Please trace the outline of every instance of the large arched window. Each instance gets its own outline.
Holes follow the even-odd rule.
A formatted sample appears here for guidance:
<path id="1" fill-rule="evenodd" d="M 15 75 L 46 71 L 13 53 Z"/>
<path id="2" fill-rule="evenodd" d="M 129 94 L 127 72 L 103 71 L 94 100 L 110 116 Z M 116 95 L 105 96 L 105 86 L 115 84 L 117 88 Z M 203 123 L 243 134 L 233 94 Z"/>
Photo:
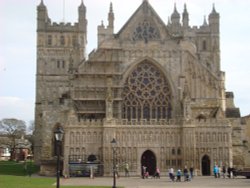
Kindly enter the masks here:
<path id="1" fill-rule="evenodd" d="M 165 77 L 161 71 L 157 67 L 146 60 L 145 59 L 142 63 L 138 64 L 130 74 L 126 80 L 122 95 L 123 99 L 123 111 L 122 115 L 124 119 L 139 119 L 137 120 L 144 119 L 166 119 L 171 118 L 171 112 L 172 108 L 171 103 L 171 92 L 170 87 Z"/>

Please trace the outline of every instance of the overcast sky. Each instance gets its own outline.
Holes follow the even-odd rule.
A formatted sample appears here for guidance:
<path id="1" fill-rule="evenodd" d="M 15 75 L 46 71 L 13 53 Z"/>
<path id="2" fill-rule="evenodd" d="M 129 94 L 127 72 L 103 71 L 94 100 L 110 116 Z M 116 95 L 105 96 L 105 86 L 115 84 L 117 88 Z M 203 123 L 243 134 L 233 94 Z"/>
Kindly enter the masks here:
<path id="1" fill-rule="evenodd" d="M 36 62 L 36 6 L 40 4 L 40 0 L 1 0 L 0 3 L 0 119 L 5 118 L 15 118 L 27 121 L 34 120 L 35 86 Z M 249 106 L 250 102 L 250 85 L 249 83 L 250 77 L 250 0 L 149 0 L 150 3 L 166 24 L 173 11 L 174 3 L 176 2 L 178 12 L 182 14 L 184 3 L 187 4 L 191 26 L 199 26 L 203 24 L 204 16 L 208 16 L 212 9 L 212 5 L 214 2 L 216 10 L 220 13 L 221 55 L 221 69 L 226 72 L 226 91 L 234 91 L 235 101 L 235 105 L 240 108 L 242 116 L 250 114 L 250 110 Z M 118 32 L 142 2 L 142 0 L 84 0 L 84 3 L 87 8 L 88 30 L 88 53 L 96 48 L 97 40 L 97 27 L 103 19 L 105 25 L 107 25 L 107 16 L 110 2 L 113 2 L 113 8 L 115 16 L 115 32 Z M 59 22 L 63 21 L 73 23 L 77 21 L 77 9 L 82 0 L 44 0 L 44 3 L 47 7 L 49 16 L 53 22 Z"/>

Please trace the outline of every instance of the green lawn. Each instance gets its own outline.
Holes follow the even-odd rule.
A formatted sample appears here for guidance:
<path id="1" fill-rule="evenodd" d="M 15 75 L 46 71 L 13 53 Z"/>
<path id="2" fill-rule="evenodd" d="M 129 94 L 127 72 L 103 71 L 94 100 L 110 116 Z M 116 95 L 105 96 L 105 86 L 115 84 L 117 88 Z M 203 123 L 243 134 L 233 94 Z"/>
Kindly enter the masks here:
<path id="1" fill-rule="evenodd" d="M 25 163 L 7 162 L 0 161 L 0 188 L 55 188 L 55 183 L 56 179 L 54 176 L 53 178 L 47 177 L 29 177 L 29 173 L 34 173 L 38 171 L 38 167 L 37 167 L 31 162 L 30 162 L 26 164 Z M 61 186 L 59 187 L 66 188 L 109 188 L 106 186 Z"/>
<path id="2" fill-rule="evenodd" d="M 0 175 L 0 188 L 53 188 L 57 187 L 55 185 L 56 178 L 38 177 L 20 176 L 2 175 Z M 103 186 L 62 186 L 62 185 L 59 187 L 66 188 L 109 188 L 106 186 L 107 187 Z"/>
<path id="3" fill-rule="evenodd" d="M 52 185 L 56 181 L 50 178 L 35 178 L 27 176 L 22 176 L 4 175 L 0 175 L 0 187 L 3 188 L 47 188 L 56 187 Z"/>
<path id="4" fill-rule="evenodd" d="M 34 165 L 32 161 L 26 162 L 22 162 L 18 163 L 14 161 L 0 161 L 0 175 L 7 175 L 24 176 L 30 174 L 31 174 L 35 173 L 39 171 L 39 167 L 35 165 Z"/>

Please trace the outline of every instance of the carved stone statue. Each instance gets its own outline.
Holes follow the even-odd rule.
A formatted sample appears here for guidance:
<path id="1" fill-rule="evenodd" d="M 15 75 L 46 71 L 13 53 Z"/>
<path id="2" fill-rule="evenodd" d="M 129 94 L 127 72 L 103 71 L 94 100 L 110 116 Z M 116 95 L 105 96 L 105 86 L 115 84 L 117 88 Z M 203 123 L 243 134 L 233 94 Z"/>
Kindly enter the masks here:
<path id="1" fill-rule="evenodd" d="M 106 99 L 106 119 L 109 120 L 113 118 L 113 99 L 111 85 L 112 87 L 112 82 L 111 78 L 108 78 L 107 88 Z"/>

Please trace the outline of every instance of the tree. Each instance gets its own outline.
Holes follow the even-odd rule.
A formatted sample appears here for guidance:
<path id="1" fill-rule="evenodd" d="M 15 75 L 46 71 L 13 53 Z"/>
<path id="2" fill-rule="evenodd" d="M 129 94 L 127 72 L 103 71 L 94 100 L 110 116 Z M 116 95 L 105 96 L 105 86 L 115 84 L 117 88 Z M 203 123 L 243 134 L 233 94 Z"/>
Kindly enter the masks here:
<path id="1" fill-rule="evenodd" d="M 34 147 L 34 134 L 33 134 L 35 129 L 35 125 L 34 120 L 31 120 L 29 123 L 28 129 L 27 132 L 26 139 L 28 139 L 28 140 L 31 144 L 31 150 L 33 154 L 34 149 L 33 151 Z"/>
<path id="2" fill-rule="evenodd" d="M 14 159 L 14 155 L 16 148 L 16 139 L 21 138 L 21 136 L 25 135 L 26 129 L 26 124 L 23 120 L 13 119 L 15 118 L 12 118 L 8 119 L 2 119 L 0 122 L 0 131 L 1 135 L 6 136 L 8 137 L 10 141 L 9 144 L 8 143 L 11 152 L 11 156 L 10 159 L 12 160 Z"/>
<path id="3" fill-rule="evenodd" d="M 28 135 L 33 135 L 33 133 L 35 129 L 35 125 L 34 120 L 31 120 L 29 123 L 29 124 L 27 132 Z"/>

